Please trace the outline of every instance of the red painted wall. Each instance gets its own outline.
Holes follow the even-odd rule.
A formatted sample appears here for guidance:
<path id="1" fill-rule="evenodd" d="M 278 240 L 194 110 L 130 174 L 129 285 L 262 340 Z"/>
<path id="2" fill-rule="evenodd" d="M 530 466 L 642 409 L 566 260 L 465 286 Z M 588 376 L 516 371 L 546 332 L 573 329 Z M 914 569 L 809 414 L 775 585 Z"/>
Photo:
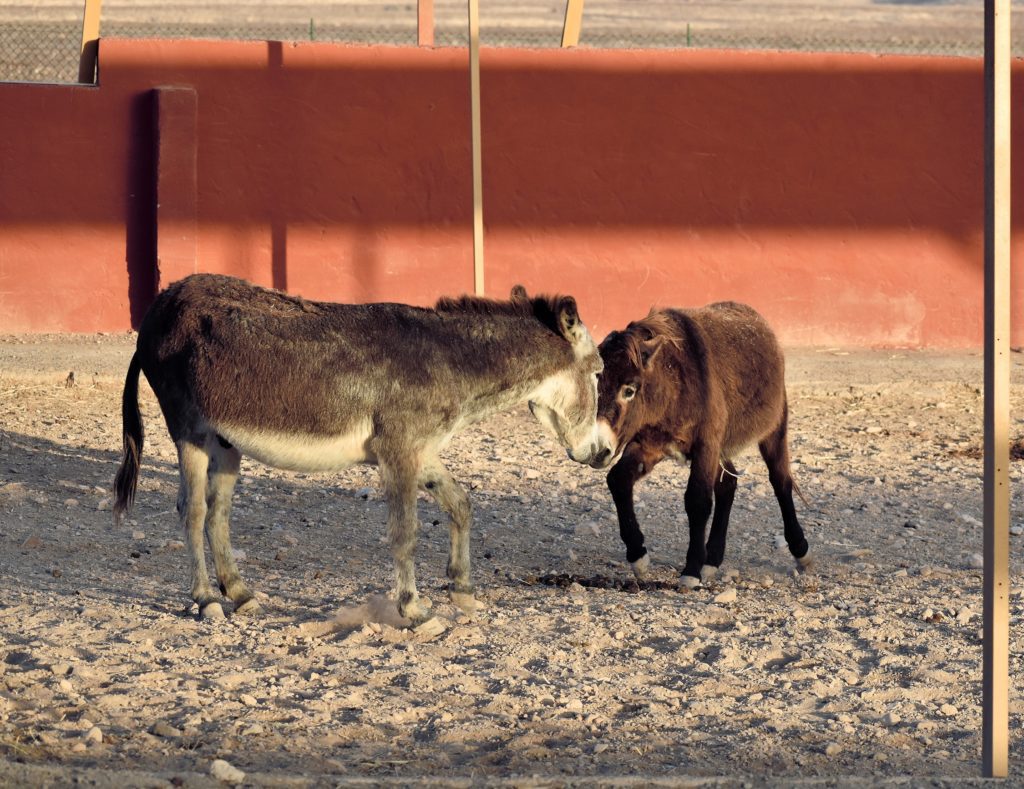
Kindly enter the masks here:
<path id="1" fill-rule="evenodd" d="M 692 305 L 725 298 L 747 301 L 765 313 L 788 345 L 979 347 L 982 341 L 983 89 L 980 60 L 759 52 L 532 50 L 484 50 L 482 69 L 487 292 L 502 297 L 518 281 L 533 290 L 572 292 L 597 337 L 645 313 L 651 305 Z M 321 299 L 432 302 L 438 295 L 473 289 L 467 56 L 465 50 L 244 42 L 102 41 L 98 87 L 0 84 L 0 332 L 125 330 L 137 324 L 159 282 L 186 273 L 193 250 L 198 270 L 226 272 Z M 1014 297 L 1018 315 L 1024 288 L 1018 265 Z M 1016 207 L 1024 204 L 1020 177 L 1015 173 Z M 1024 326 L 1016 327 L 1014 343 L 1024 345 Z M 187 89 L 156 94 L 161 85 Z"/>

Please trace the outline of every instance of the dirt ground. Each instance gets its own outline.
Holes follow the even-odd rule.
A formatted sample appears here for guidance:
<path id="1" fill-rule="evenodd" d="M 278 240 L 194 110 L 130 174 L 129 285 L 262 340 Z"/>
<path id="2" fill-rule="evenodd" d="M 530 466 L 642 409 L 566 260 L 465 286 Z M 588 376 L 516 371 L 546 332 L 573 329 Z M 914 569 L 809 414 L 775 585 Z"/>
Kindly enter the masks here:
<path id="1" fill-rule="evenodd" d="M 243 574 L 258 591 L 264 615 L 200 622 L 188 596 L 187 563 L 174 510 L 176 472 L 173 450 L 150 390 L 142 387 L 147 439 L 137 508 L 121 529 L 112 524 L 109 493 L 120 451 L 119 399 L 133 336 L 0 337 L 0 785 L 216 786 L 220 759 L 241 773 L 222 774 L 250 785 L 778 786 L 809 785 L 971 785 L 981 773 L 981 478 L 982 362 L 980 354 L 805 349 L 787 354 L 795 473 L 809 504 L 797 505 L 817 562 L 814 572 L 798 576 L 781 540 L 781 520 L 756 451 L 738 460 L 741 476 L 723 573 L 703 589 L 681 591 L 673 586 L 687 543 L 682 500 L 685 470 L 666 461 L 639 489 L 638 509 L 661 583 L 639 591 L 631 582 L 602 473 L 569 463 L 524 409 L 499 416 L 456 437 L 446 457 L 474 501 L 473 573 L 486 608 L 470 617 L 449 605 L 443 588 L 448 532 L 433 504 L 422 499 L 418 573 L 445 630 L 438 635 L 404 630 L 383 598 L 391 586 L 391 563 L 382 539 L 385 515 L 374 469 L 362 466 L 338 475 L 283 474 L 244 460 L 232 531 Z M 1015 582 L 1011 602 L 1011 674 L 1015 685 L 1022 679 L 1021 591 Z M 1014 354 L 1014 411 L 1020 414 L 1024 359 Z M 1013 464 L 1014 530 L 1022 524 L 1019 464 Z M 1014 748 L 1024 709 L 1015 691 L 1009 702 Z"/>

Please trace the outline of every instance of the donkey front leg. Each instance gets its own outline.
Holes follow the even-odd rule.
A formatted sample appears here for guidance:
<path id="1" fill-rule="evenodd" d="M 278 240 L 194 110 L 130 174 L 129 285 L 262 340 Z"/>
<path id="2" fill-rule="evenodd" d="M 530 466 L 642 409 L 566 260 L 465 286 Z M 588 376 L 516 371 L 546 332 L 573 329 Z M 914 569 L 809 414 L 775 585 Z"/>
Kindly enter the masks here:
<path id="1" fill-rule="evenodd" d="M 695 588 L 701 584 L 701 574 L 706 562 L 705 536 L 707 523 L 712 511 L 714 480 L 714 470 L 717 466 L 717 456 L 706 451 L 693 451 L 690 473 L 684 497 L 684 503 L 689 525 L 689 544 L 681 581 L 684 586 Z"/>
<path id="2" fill-rule="evenodd" d="M 395 567 L 395 591 L 397 607 L 400 615 L 418 625 L 432 616 L 421 606 L 416 586 L 414 555 L 419 524 L 416 507 L 417 473 L 401 464 L 391 464 L 380 460 L 380 468 L 388 509 L 387 534 Z"/>
<path id="3" fill-rule="evenodd" d="M 479 603 L 475 600 L 471 576 L 470 540 L 472 516 L 471 504 L 468 495 L 446 468 L 435 458 L 426 463 L 420 478 L 420 487 L 433 497 L 440 508 L 449 515 L 450 551 L 447 568 L 447 576 L 450 582 L 449 594 L 453 603 L 467 612 L 473 612 L 479 608 Z"/>
<path id="4" fill-rule="evenodd" d="M 607 482 L 616 508 L 621 538 L 626 547 L 626 555 L 636 578 L 643 579 L 648 571 L 650 563 L 648 552 L 644 545 L 645 538 L 639 526 L 634 509 L 633 493 L 636 482 L 648 473 L 661 457 L 654 456 L 648 457 L 639 443 L 632 443 L 625 451 L 623 455 L 607 475 Z"/>
<path id="5" fill-rule="evenodd" d="M 208 509 L 207 505 L 206 492 L 209 457 L 205 447 L 185 439 L 178 442 L 180 484 L 177 507 L 182 523 L 191 562 L 191 597 L 199 607 L 200 617 L 205 619 L 224 618 L 224 613 L 218 598 L 211 586 L 205 562 L 203 532 Z"/>
<path id="6" fill-rule="evenodd" d="M 208 443 L 210 458 L 207 488 L 207 513 L 206 531 L 214 561 L 221 592 L 235 603 L 234 613 L 245 614 L 256 614 L 261 610 L 252 593 L 241 577 L 231 549 L 229 523 L 233 492 L 239 472 L 241 453 L 218 437 L 212 437 Z"/>
<path id="7" fill-rule="evenodd" d="M 719 468 L 714 488 L 714 499 L 712 520 L 706 547 L 706 564 L 702 572 L 705 576 L 712 572 L 710 568 L 719 568 L 723 562 L 730 515 L 737 486 L 737 473 L 732 461 L 725 460 Z"/>

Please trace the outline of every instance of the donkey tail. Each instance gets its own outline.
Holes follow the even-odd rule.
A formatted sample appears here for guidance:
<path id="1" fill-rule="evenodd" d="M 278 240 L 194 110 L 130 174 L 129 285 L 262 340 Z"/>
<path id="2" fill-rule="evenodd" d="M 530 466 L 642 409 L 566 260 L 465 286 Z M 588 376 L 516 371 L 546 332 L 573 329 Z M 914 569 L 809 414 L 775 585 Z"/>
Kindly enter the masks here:
<path id="1" fill-rule="evenodd" d="M 141 362 L 137 351 L 133 356 L 127 373 L 122 398 L 123 446 L 122 460 L 115 479 L 114 488 L 115 498 L 113 509 L 115 523 L 119 523 L 124 513 L 130 510 L 134 501 L 139 473 L 144 440 L 143 424 L 138 402 L 139 375 L 141 370 Z"/>
<path id="2" fill-rule="evenodd" d="M 805 507 L 810 507 L 810 504 L 797 483 L 796 480 L 791 478 L 794 492 L 795 491 Z"/>

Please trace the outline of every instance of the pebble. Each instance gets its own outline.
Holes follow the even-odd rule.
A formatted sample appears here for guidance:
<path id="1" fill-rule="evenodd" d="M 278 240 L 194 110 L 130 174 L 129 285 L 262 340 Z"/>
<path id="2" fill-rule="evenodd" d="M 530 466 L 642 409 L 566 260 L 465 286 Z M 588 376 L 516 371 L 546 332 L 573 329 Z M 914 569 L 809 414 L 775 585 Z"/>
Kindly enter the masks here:
<path id="1" fill-rule="evenodd" d="M 957 623 L 962 626 L 968 624 L 974 614 L 969 607 L 964 606 L 957 611 L 956 618 Z"/>
<path id="2" fill-rule="evenodd" d="M 146 536 L 145 532 L 138 530 L 133 530 L 131 536 L 133 540 L 144 540 Z"/>
<path id="3" fill-rule="evenodd" d="M 249 707 L 254 707 L 258 706 L 258 702 L 256 698 L 249 694 L 240 694 L 239 700 L 245 705 Z"/>
<path id="4" fill-rule="evenodd" d="M 825 754 L 830 757 L 833 757 L 839 754 L 842 750 L 842 746 L 836 742 L 832 742 L 827 745 L 825 749 Z"/>
<path id="5" fill-rule="evenodd" d="M 372 497 L 373 489 L 369 487 L 361 487 L 354 493 L 354 497 L 359 499 L 368 500 Z"/>
<path id="6" fill-rule="evenodd" d="M 902 720 L 901 716 L 895 712 L 890 712 L 885 715 L 883 719 L 883 723 L 887 726 L 894 726 L 900 723 Z"/>
<path id="7" fill-rule="evenodd" d="M 210 766 L 210 773 L 216 779 L 222 782 L 234 785 L 242 782 L 245 777 L 245 773 L 235 767 L 225 760 L 221 759 L 217 759 L 212 762 Z"/>
<path id="8" fill-rule="evenodd" d="M 170 738 L 181 736 L 182 731 L 164 721 L 157 721 L 151 726 L 150 731 L 153 735 L 161 737 Z"/>
<path id="9" fill-rule="evenodd" d="M 735 587 L 731 587 L 724 590 L 714 597 L 714 602 L 719 603 L 729 603 L 734 602 L 737 598 L 737 591 Z"/>
<path id="10" fill-rule="evenodd" d="M 967 556 L 967 566 L 972 569 L 984 569 L 984 559 L 982 555 L 978 553 L 973 553 Z"/>
<path id="11" fill-rule="evenodd" d="M 940 711 L 944 716 L 951 717 L 958 715 L 959 711 L 956 707 L 950 704 L 946 703 L 940 707 Z"/>
<path id="12" fill-rule="evenodd" d="M 581 700 L 576 698 L 567 700 L 564 706 L 565 710 L 570 713 L 579 714 L 583 712 L 583 704 Z"/>
<path id="13" fill-rule="evenodd" d="M 94 726 L 87 731 L 84 738 L 87 742 L 99 744 L 103 741 L 103 734 L 101 728 Z"/>
<path id="14" fill-rule="evenodd" d="M 1016 536 L 1021 536 L 1024 532 L 1024 525 L 1020 524 L 1016 524 L 1011 526 L 1009 530 L 1011 535 Z"/>

